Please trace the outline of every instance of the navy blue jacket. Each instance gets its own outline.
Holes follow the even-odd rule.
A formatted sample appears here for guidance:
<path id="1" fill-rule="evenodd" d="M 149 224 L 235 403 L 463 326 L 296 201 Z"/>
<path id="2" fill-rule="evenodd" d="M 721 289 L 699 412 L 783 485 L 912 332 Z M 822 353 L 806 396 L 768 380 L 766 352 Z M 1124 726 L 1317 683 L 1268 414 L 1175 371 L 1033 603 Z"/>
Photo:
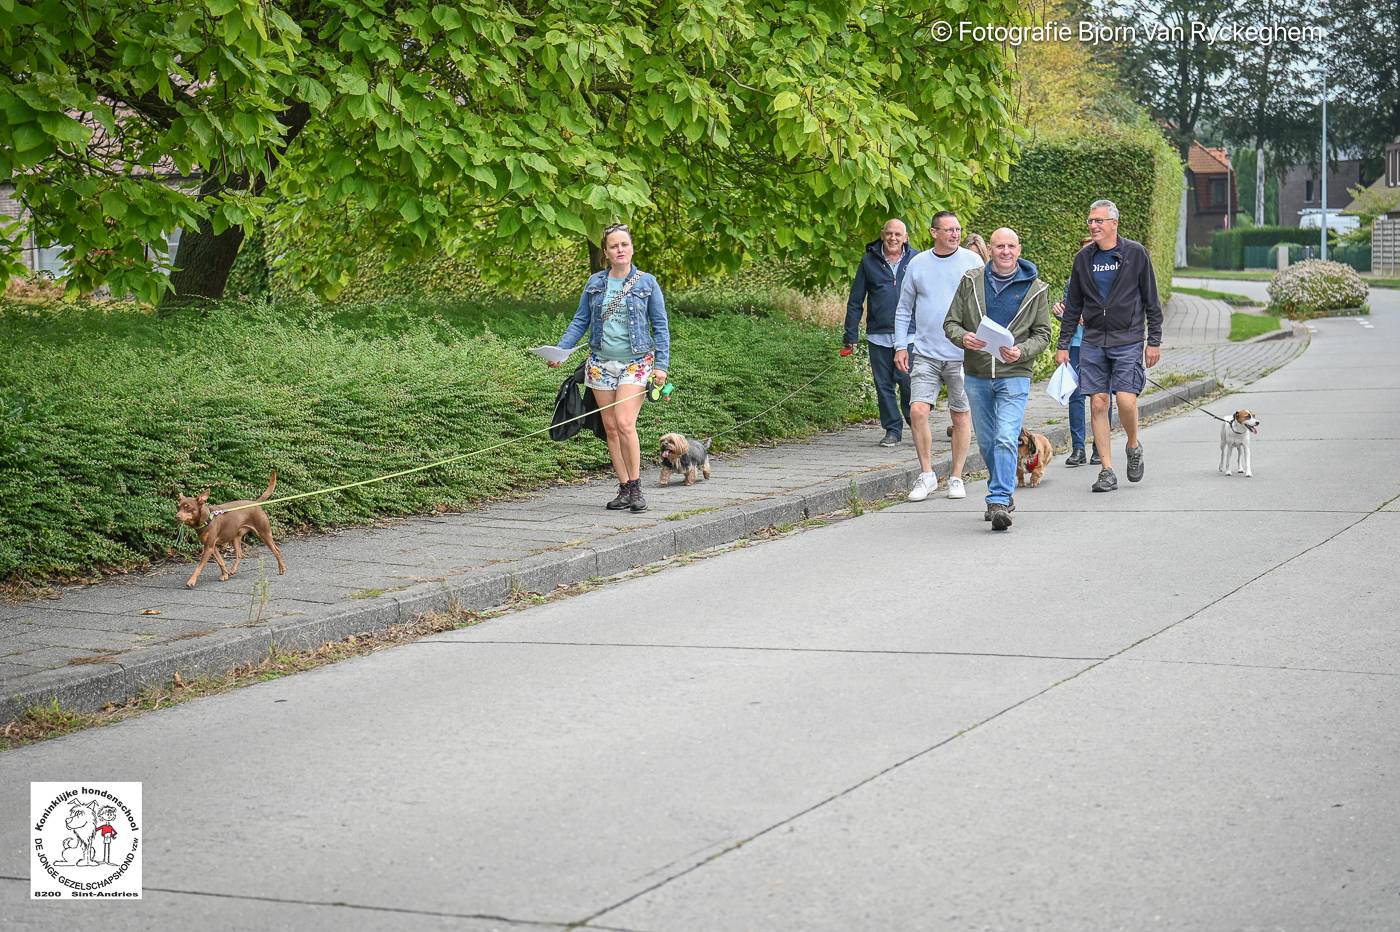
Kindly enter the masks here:
<path id="1" fill-rule="evenodd" d="M 894 274 L 884 259 L 883 242 L 878 239 L 868 245 L 855 277 L 848 301 L 843 342 L 847 345 L 857 343 L 863 304 L 866 310 L 866 333 L 892 334 L 895 328 L 895 314 L 904 273 L 910 260 L 918 252 L 905 242 L 903 255 Z"/>
<path id="2" fill-rule="evenodd" d="M 1117 246 L 1108 252 L 1120 259 L 1120 268 L 1106 301 L 1102 298 L 1093 275 L 1092 262 L 1098 252 L 1097 246 L 1091 243 L 1083 247 L 1075 257 L 1066 296 L 1058 348 L 1067 349 L 1078 325 L 1084 326 L 1083 343 L 1106 348 L 1145 342 L 1150 346 L 1161 346 L 1163 314 L 1150 256 L 1143 245 L 1119 235 Z"/>

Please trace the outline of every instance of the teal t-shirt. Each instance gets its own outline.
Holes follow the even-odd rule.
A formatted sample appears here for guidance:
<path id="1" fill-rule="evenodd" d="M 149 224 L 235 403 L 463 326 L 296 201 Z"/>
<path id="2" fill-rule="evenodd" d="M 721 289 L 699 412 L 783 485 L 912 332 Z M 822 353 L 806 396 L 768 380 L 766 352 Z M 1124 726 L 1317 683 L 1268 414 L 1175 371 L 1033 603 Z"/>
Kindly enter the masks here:
<path id="1" fill-rule="evenodd" d="M 599 355 L 603 360 L 630 361 L 633 357 L 629 328 L 629 320 L 625 305 L 618 307 L 617 312 L 603 320 L 601 344 Z M 603 307 L 605 312 L 622 288 L 626 279 L 616 279 L 609 274 Z"/>

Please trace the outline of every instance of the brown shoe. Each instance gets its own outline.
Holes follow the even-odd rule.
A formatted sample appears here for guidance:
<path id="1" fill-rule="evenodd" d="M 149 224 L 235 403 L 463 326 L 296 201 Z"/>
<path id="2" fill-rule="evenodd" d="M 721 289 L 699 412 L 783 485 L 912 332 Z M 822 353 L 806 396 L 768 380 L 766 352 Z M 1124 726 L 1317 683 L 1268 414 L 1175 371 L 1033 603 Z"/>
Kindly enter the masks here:
<path id="1" fill-rule="evenodd" d="M 631 511 L 635 513 L 643 512 L 647 510 L 648 506 L 640 487 L 640 480 L 632 480 L 630 484 L 631 488 L 630 507 Z"/>

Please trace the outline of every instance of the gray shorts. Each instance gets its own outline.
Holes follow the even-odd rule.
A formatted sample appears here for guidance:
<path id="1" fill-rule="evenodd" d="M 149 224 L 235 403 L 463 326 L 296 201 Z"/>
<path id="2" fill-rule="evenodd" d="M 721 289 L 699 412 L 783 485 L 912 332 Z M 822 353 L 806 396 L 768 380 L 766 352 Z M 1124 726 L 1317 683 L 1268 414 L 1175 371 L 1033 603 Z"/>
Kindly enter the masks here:
<path id="1" fill-rule="evenodd" d="M 948 389 L 948 410 L 962 412 L 970 410 L 964 386 L 963 365 L 961 361 L 949 361 L 913 354 L 911 364 L 911 402 L 921 402 L 935 407 L 941 385 Z"/>

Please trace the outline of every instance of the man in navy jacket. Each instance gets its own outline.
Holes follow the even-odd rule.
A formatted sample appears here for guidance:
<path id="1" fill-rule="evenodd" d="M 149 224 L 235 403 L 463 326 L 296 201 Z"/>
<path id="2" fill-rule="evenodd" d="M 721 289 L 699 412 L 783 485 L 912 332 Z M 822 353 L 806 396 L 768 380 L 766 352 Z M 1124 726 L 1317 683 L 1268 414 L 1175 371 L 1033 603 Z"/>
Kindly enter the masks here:
<path id="1" fill-rule="evenodd" d="M 843 341 L 848 349 L 857 342 L 863 307 L 866 315 L 866 335 L 881 424 L 886 432 L 880 446 L 893 446 L 901 442 L 903 425 L 910 422 L 910 379 L 908 373 L 897 370 L 894 364 L 895 313 L 905 269 L 916 251 L 909 247 L 906 224 L 897 219 L 890 219 L 883 228 L 880 239 L 868 245 L 855 277 L 848 301 Z"/>
<path id="2" fill-rule="evenodd" d="M 1138 483 L 1144 476 L 1144 453 L 1138 434 L 1138 397 L 1145 385 L 1145 369 L 1157 365 L 1161 355 L 1163 314 L 1150 255 L 1141 243 L 1118 235 L 1119 210 L 1113 202 L 1102 198 L 1091 203 L 1087 223 L 1093 242 L 1083 247 L 1075 257 L 1066 296 L 1057 353 L 1057 365 L 1068 361 L 1070 341 L 1078 325 L 1084 325 L 1078 373 L 1079 391 L 1091 397 L 1091 412 L 1095 445 L 1103 463 L 1092 492 L 1108 492 L 1118 489 L 1110 445 L 1109 401 L 1111 392 L 1117 400 L 1119 420 L 1126 434 L 1127 479 Z"/>

